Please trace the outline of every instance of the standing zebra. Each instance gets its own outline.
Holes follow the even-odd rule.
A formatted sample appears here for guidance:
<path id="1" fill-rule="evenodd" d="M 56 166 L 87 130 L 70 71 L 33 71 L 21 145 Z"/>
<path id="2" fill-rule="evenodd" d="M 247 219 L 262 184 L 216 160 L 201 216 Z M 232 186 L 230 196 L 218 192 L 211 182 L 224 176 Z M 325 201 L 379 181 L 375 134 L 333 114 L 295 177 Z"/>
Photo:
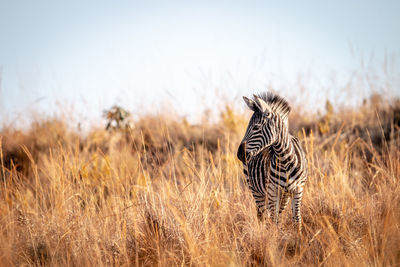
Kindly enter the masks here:
<path id="1" fill-rule="evenodd" d="M 307 179 L 307 161 L 304 152 L 300 146 L 299 141 L 288 132 L 288 116 L 290 111 L 290 107 L 286 100 L 277 95 L 270 93 L 263 93 L 258 96 L 254 95 L 254 99 L 243 97 L 248 107 L 254 112 L 251 118 L 244 137 L 238 149 L 237 156 L 242 161 L 247 182 L 251 190 L 257 206 L 259 218 L 262 218 L 266 208 L 266 195 L 268 196 L 267 201 L 267 207 L 270 215 L 277 224 L 279 215 L 284 210 L 289 201 L 289 197 L 292 197 L 292 212 L 293 219 L 301 230 L 301 218 L 300 209 L 303 193 L 303 187 Z"/>

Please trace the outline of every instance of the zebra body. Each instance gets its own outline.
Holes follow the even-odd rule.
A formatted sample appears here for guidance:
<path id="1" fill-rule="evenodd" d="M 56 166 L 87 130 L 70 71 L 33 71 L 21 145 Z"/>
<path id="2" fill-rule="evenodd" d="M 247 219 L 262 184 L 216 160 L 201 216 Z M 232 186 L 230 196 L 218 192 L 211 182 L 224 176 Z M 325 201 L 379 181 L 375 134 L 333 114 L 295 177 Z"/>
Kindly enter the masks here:
<path id="1" fill-rule="evenodd" d="M 301 220 L 300 206 L 303 194 L 303 187 L 307 179 L 307 162 L 305 154 L 296 138 L 289 133 L 288 128 L 288 122 L 287 118 L 290 111 L 290 107 L 286 101 L 278 96 L 269 93 L 268 95 L 254 96 L 254 101 L 244 97 L 246 104 L 255 112 L 250 120 L 246 133 L 238 149 L 238 158 L 243 162 L 244 172 L 247 182 L 255 200 L 258 210 L 258 214 L 261 218 L 267 210 L 270 216 L 277 222 L 280 214 L 288 204 L 290 197 L 292 197 L 292 211 L 294 221 L 300 224 Z"/>

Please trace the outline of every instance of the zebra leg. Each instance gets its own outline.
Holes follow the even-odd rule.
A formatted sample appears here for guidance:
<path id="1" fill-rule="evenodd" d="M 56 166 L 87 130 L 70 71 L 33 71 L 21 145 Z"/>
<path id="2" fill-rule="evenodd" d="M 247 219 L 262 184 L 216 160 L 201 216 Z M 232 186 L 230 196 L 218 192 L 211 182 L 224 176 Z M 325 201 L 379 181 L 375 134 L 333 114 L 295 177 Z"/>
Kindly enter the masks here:
<path id="1" fill-rule="evenodd" d="M 262 220 L 264 216 L 263 216 L 265 212 L 266 207 L 265 206 L 265 198 L 266 200 L 265 194 L 262 194 L 255 191 L 252 191 L 253 196 L 255 200 L 257 208 L 257 215 L 260 220 Z"/>
<path id="2" fill-rule="evenodd" d="M 280 200 L 279 210 L 279 214 L 281 214 L 283 210 L 287 207 L 289 201 L 289 197 L 290 197 L 289 193 L 285 192 L 284 191 Z"/>
<path id="3" fill-rule="evenodd" d="M 301 208 L 302 197 L 303 195 L 303 189 L 302 187 L 295 190 L 292 201 L 292 215 L 293 220 L 297 225 L 299 232 L 301 231 L 301 221 L 302 221 L 300 208 Z"/>
<path id="4" fill-rule="evenodd" d="M 270 216 L 275 223 L 278 224 L 279 220 L 279 216 L 280 200 L 282 192 L 279 186 L 270 183 L 269 182 L 267 191 L 268 195 L 268 209 L 270 212 Z"/>

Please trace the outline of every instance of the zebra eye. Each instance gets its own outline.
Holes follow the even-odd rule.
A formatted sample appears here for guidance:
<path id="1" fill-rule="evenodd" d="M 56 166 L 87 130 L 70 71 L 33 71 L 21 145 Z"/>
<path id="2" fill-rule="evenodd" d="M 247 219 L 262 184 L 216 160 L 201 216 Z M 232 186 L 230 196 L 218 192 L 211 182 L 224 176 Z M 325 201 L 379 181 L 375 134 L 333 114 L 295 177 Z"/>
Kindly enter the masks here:
<path id="1" fill-rule="evenodd" d="M 261 126 L 261 124 L 256 124 L 252 127 L 255 129 L 259 129 Z"/>

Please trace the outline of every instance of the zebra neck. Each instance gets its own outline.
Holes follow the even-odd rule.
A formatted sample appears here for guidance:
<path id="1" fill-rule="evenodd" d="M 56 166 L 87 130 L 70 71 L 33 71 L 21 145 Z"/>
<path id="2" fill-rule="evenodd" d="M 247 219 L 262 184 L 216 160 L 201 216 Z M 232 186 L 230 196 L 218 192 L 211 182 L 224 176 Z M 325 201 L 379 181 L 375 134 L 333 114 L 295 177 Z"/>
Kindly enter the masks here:
<path id="1" fill-rule="evenodd" d="M 288 133 L 287 135 L 281 138 L 280 139 L 280 143 L 279 141 L 276 145 L 272 146 L 271 150 L 273 158 L 274 165 L 283 165 L 285 166 L 293 160 L 294 153 L 294 147 L 291 141 L 290 135 Z"/>

